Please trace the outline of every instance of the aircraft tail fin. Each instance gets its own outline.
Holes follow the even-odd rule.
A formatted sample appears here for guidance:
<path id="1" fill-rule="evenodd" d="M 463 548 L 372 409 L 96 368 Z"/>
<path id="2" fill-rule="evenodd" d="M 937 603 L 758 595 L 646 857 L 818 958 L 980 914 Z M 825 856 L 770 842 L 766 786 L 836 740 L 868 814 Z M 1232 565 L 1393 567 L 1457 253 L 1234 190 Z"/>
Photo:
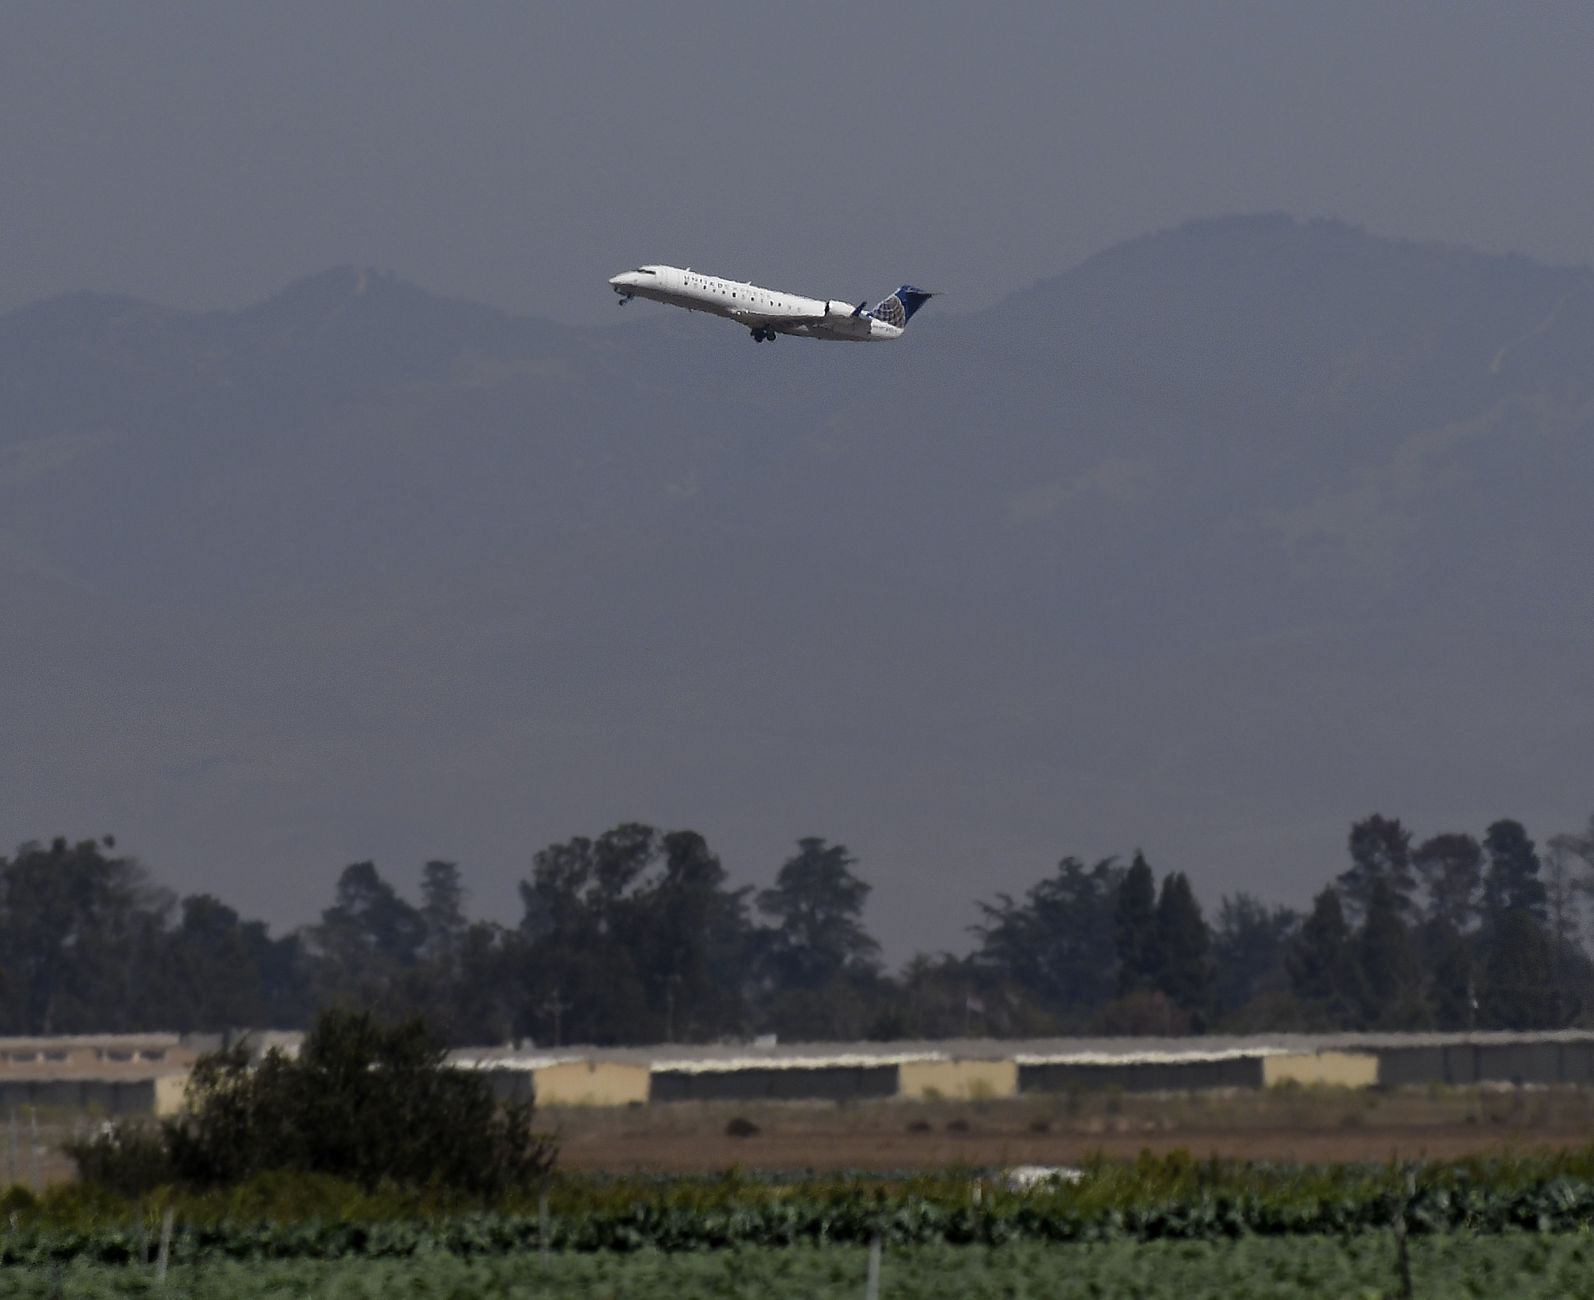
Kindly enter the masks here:
<path id="1" fill-rule="evenodd" d="M 918 309 L 933 295 L 911 285 L 902 285 L 895 292 L 884 299 L 873 309 L 871 315 L 899 328 L 904 328 Z"/>

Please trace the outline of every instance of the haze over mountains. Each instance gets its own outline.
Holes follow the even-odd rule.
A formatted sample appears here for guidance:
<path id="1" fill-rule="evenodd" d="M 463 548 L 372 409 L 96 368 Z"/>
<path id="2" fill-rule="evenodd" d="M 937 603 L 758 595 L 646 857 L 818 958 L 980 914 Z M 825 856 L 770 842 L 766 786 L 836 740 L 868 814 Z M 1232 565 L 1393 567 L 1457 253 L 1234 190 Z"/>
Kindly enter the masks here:
<path id="1" fill-rule="evenodd" d="M 767 883 L 799 834 L 845 841 L 876 888 L 868 919 L 891 953 L 963 946 L 975 899 L 1024 890 L 1064 855 L 1145 851 L 1159 870 L 1186 869 L 1207 905 L 1234 888 L 1298 904 L 1341 868 L 1350 820 L 1380 810 L 1427 834 L 1517 816 L 1539 837 L 1581 826 L 1594 806 L 1594 271 L 1375 238 L 1338 223 L 1270 216 L 1207 220 L 1128 242 L 975 315 L 939 299 L 889 348 L 750 342 L 734 326 L 636 304 L 610 329 L 571 329 L 441 298 L 372 271 L 333 269 L 241 313 L 185 314 L 127 299 L 75 294 L 0 316 L 0 585 L 9 615 L 0 653 L 12 687 L 0 751 L 12 838 L 113 832 L 174 888 L 212 891 L 247 912 L 294 924 L 325 907 L 337 869 L 364 857 L 408 883 L 428 856 L 459 859 L 482 913 L 515 921 L 514 884 L 541 845 L 631 819 L 703 831 L 738 880 Z M 879 286 L 787 286 L 856 299 L 890 289 Z"/>

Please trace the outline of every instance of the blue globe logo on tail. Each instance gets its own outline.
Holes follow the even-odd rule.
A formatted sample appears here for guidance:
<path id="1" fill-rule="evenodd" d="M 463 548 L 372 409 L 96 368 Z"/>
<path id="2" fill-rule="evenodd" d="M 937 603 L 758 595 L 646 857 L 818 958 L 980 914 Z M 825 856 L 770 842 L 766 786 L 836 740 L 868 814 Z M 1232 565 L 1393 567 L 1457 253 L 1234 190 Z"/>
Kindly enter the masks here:
<path id="1" fill-rule="evenodd" d="M 870 314 L 879 319 L 900 329 L 905 327 L 918 308 L 933 295 L 910 285 L 902 285 L 897 291 L 880 302 Z"/>

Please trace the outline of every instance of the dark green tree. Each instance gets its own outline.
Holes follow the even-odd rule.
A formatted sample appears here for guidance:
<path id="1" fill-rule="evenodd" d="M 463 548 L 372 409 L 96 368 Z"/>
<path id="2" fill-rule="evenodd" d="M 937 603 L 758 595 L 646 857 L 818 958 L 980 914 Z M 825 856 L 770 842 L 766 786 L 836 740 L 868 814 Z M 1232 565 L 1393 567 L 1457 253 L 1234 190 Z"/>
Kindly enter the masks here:
<path id="1" fill-rule="evenodd" d="M 1353 1028 L 1366 1001 L 1352 944 L 1352 936 L 1336 889 L 1331 886 L 1320 892 L 1287 954 L 1286 963 L 1294 996 L 1323 1027 Z"/>
<path id="2" fill-rule="evenodd" d="M 472 928 L 464 912 L 466 893 L 457 864 L 433 859 L 424 865 L 421 875 L 421 904 L 415 913 L 420 923 L 420 938 L 413 955 L 398 972 L 389 1002 L 401 1014 L 419 1014 L 439 1038 L 450 1044 L 500 1042 L 511 1036 L 512 1018 L 494 1017 L 480 1001 L 481 990 L 472 987 L 467 993 L 466 944 Z M 476 940 L 486 936 L 492 944 L 502 943 L 502 930 L 486 923 Z M 509 973 L 501 968 L 495 973 L 500 979 Z"/>
<path id="3" fill-rule="evenodd" d="M 1426 920 L 1440 934 L 1447 936 L 1461 935 L 1469 930 L 1477 914 L 1483 857 L 1482 848 L 1473 836 L 1462 833 L 1443 833 L 1426 839 L 1412 854 L 1412 865 L 1424 888 L 1427 897 Z"/>
<path id="4" fill-rule="evenodd" d="M 1012 985 L 1026 992 L 1065 1029 L 1083 1029 L 1093 1012 L 1112 997 L 1117 986 L 1114 920 L 1116 897 L 1125 871 L 1109 857 L 1088 868 L 1076 857 L 1064 857 L 1054 874 L 1033 885 L 1021 903 L 1004 894 L 994 903 L 977 903 L 985 921 L 972 927 L 981 944 L 974 957 L 993 982 Z"/>
<path id="5" fill-rule="evenodd" d="M 1222 898 L 1213 937 L 1214 996 L 1219 1007 L 1226 1012 L 1238 1011 L 1262 995 L 1282 993 L 1289 984 L 1284 960 L 1290 943 L 1302 921 L 1298 913 L 1286 907 L 1269 907 L 1244 892 Z"/>
<path id="6" fill-rule="evenodd" d="M 1587 825 L 1579 832 L 1564 833 L 1554 836 L 1550 842 L 1569 864 L 1575 862 L 1583 875 L 1577 882 L 1577 887 L 1586 893 L 1594 888 L 1594 816 L 1590 816 Z"/>
<path id="7" fill-rule="evenodd" d="M 466 893 L 458 866 L 452 862 L 432 859 L 423 866 L 421 888 L 422 904 L 420 910 L 424 933 L 419 953 L 427 961 L 447 968 L 457 958 L 460 945 L 469 924 L 465 911 Z"/>
<path id="8" fill-rule="evenodd" d="M 209 895 L 193 895 L 182 900 L 180 922 L 167 940 L 169 954 L 167 1012 L 171 1026 L 181 1032 L 217 1031 L 233 1027 L 276 1027 L 267 998 L 256 944 L 236 911 Z"/>
<path id="9" fill-rule="evenodd" d="M 1410 857 L 1411 834 L 1398 820 L 1374 814 L 1352 825 L 1348 839 L 1351 867 L 1341 874 L 1336 883 L 1344 911 L 1357 920 L 1364 916 L 1376 884 L 1381 880 L 1388 885 L 1402 917 L 1412 913 L 1415 882 Z"/>
<path id="10" fill-rule="evenodd" d="M 256 920 L 241 921 L 241 928 L 260 974 L 262 996 L 266 1009 L 262 1025 L 278 1028 L 308 1028 L 314 1016 L 314 982 L 310 958 L 300 931 L 293 931 L 275 939 L 271 938 L 266 923 Z"/>
<path id="11" fill-rule="evenodd" d="M 1540 862 L 1534 845 L 1521 823 L 1511 819 L 1500 819 L 1487 828 L 1483 846 L 1487 861 L 1483 892 L 1483 910 L 1486 929 L 1498 925 L 1506 913 L 1513 910 L 1525 911 L 1541 927 L 1546 920 L 1546 892 L 1540 876 Z"/>
<path id="12" fill-rule="evenodd" d="M 862 924 L 862 910 L 871 887 L 851 871 L 856 862 L 844 846 L 812 836 L 798 841 L 798 852 L 781 867 L 773 887 L 758 893 L 757 907 L 775 923 L 766 936 L 768 968 L 778 989 L 821 990 L 844 973 L 874 974 L 878 967 L 879 946 Z"/>
<path id="13" fill-rule="evenodd" d="M 1428 1018 L 1420 996 L 1420 971 L 1409 933 L 1403 921 L 1393 887 L 1387 879 L 1375 879 L 1366 908 L 1365 919 L 1355 941 L 1355 956 L 1363 1002 L 1361 1022 L 1371 1027 L 1388 1030 L 1421 1028 Z"/>
<path id="14" fill-rule="evenodd" d="M 419 911 L 403 899 L 369 860 L 348 865 L 338 877 L 333 904 L 323 911 L 320 923 L 308 931 L 314 954 L 318 999 L 324 1004 L 379 1008 L 396 1014 L 408 1005 L 411 995 L 403 987 L 405 973 L 418 962 L 427 933 L 426 923 Z"/>
<path id="15" fill-rule="evenodd" d="M 1427 999 L 1436 1029 L 1444 1031 L 1471 1031 L 1477 1027 L 1477 1004 L 1472 943 L 1463 937 L 1451 936 L 1439 949 L 1432 963 L 1429 977 Z"/>
<path id="16" fill-rule="evenodd" d="M 972 958 L 945 954 L 916 953 L 904 967 L 898 979 L 898 1023 L 895 1033 L 879 1037 L 922 1039 L 999 1036 L 1013 1032 L 1012 1006 L 1004 990 L 990 980 L 989 973 Z"/>
<path id="17" fill-rule="evenodd" d="M 681 1039 L 701 1041 L 748 1031 L 750 1013 L 747 1000 L 756 945 L 747 910 L 748 889 L 730 889 L 725 870 L 702 836 L 692 831 L 661 832 L 640 824 L 627 822 L 592 840 L 581 836 L 537 853 L 530 878 L 520 886 L 525 911 L 518 933 L 504 938 L 524 998 L 518 1025 L 543 1041 L 644 1042 Z"/>
<path id="18" fill-rule="evenodd" d="M 0 996 L 8 1032 L 38 1034 L 127 1031 L 143 1028 L 157 1019 L 167 987 L 165 935 L 172 897 L 151 885 L 143 868 L 132 858 L 115 854 L 114 838 L 73 843 L 59 837 L 48 846 L 24 843 L 10 859 L 0 860 L 0 968 L 6 974 Z"/>
<path id="19" fill-rule="evenodd" d="M 1478 987 L 1479 1019 L 1483 1027 L 1495 1029 L 1530 1030 L 1556 1027 L 1560 1019 L 1550 944 L 1540 924 L 1526 908 L 1509 908 L 1493 925 Z"/>
<path id="20" fill-rule="evenodd" d="M 1174 1004 L 1187 1011 L 1200 1013 L 1210 1006 L 1212 973 L 1209 957 L 1209 934 L 1198 902 L 1184 872 L 1173 872 L 1164 877 L 1158 899 L 1156 918 L 1156 962 L 1158 987 Z"/>
<path id="21" fill-rule="evenodd" d="M 747 997 L 754 943 L 747 911 L 749 888 L 729 889 L 725 869 L 700 833 L 675 830 L 661 840 L 662 870 L 640 895 L 643 978 L 665 1041 L 704 1041 L 745 1030 L 748 1017 Z"/>
<path id="22" fill-rule="evenodd" d="M 1546 933 L 1551 946 L 1560 1018 L 1567 1023 L 1575 1022 L 1594 996 L 1594 965 L 1581 945 L 1582 903 L 1590 882 L 1581 876 L 1581 857 L 1564 835 L 1551 837 L 1542 861 L 1542 880 L 1546 893 Z"/>
<path id="23" fill-rule="evenodd" d="M 459 942 L 455 994 L 447 1027 L 447 1040 L 452 1047 L 512 1043 L 525 1013 L 526 1001 L 521 980 L 526 964 L 519 933 L 481 919 L 469 925 Z"/>
<path id="24" fill-rule="evenodd" d="M 1114 908 L 1114 937 L 1117 960 L 1117 994 L 1121 996 L 1158 987 L 1161 968 L 1156 886 L 1152 870 L 1142 854 L 1137 851 L 1118 888 Z"/>
<path id="25" fill-rule="evenodd" d="M 530 878 L 519 886 L 524 909 L 516 950 L 521 958 L 522 1029 L 543 1042 L 638 1043 L 658 1037 L 642 967 L 644 914 L 636 900 L 637 887 L 657 859 L 659 832 L 640 824 L 626 822 L 592 840 L 582 836 L 537 852 Z"/>

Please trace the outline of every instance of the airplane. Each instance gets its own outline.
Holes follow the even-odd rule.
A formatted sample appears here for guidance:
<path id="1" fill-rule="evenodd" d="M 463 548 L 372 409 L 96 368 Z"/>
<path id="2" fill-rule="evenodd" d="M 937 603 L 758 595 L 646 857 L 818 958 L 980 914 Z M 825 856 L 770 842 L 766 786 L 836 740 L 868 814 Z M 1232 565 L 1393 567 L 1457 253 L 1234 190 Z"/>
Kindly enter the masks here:
<path id="1" fill-rule="evenodd" d="M 608 280 L 624 306 L 636 297 L 727 317 L 748 327 L 755 342 L 773 341 L 778 334 L 838 341 L 879 341 L 899 338 L 914 314 L 933 294 L 905 284 L 868 311 L 866 300 L 856 306 L 837 300 L 818 300 L 666 265 L 646 265 L 616 275 Z"/>

